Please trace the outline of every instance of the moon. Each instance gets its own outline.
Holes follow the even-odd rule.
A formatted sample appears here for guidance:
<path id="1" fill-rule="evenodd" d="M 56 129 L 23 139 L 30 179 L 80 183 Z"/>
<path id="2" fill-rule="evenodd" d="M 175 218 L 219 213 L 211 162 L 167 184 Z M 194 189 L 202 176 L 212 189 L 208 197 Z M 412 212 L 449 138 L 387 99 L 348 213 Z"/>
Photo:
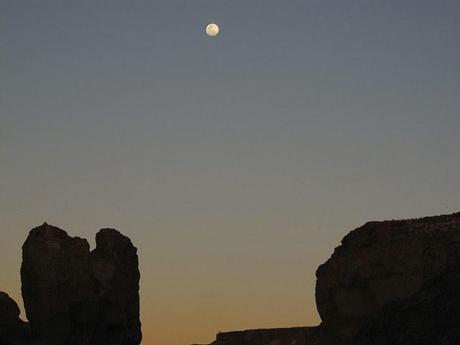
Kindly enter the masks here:
<path id="1" fill-rule="evenodd" d="M 207 35 L 211 37 L 217 37 L 215 36 L 219 35 L 220 29 L 218 25 L 214 23 L 211 23 L 207 25 L 206 30 Z"/>

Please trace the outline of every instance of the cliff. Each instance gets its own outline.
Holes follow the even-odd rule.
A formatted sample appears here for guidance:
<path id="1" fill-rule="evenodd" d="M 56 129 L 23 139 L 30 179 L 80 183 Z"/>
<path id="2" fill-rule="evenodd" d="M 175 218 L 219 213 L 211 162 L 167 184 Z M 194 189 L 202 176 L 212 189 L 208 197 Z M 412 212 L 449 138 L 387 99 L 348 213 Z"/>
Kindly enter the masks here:
<path id="1" fill-rule="evenodd" d="M 290 345 L 294 344 L 309 345 L 385 345 L 389 344 L 412 345 L 432 344 L 460 345 L 460 333 L 458 325 L 460 318 L 460 283 L 459 279 L 460 265 L 460 212 L 455 214 L 417 219 L 369 222 L 347 234 L 329 259 L 317 269 L 316 302 L 323 323 L 317 327 L 304 328 L 312 337 L 299 337 L 299 331 L 286 332 L 281 338 L 277 329 L 226 333 L 218 335 L 213 345 L 245 345 L 251 343 L 263 345 Z"/>
<path id="2" fill-rule="evenodd" d="M 460 213 L 452 215 L 422 218 L 423 219 L 374 222 L 370 222 L 346 235 L 329 260 L 318 268 L 317 273 L 316 298 L 318 310 L 323 321 L 323 327 L 340 339 L 353 337 L 363 321 L 375 314 L 391 303 L 403 300 L 417 293 L 427 281 L 435 280 L 447 271 L 460 267 Z"/>

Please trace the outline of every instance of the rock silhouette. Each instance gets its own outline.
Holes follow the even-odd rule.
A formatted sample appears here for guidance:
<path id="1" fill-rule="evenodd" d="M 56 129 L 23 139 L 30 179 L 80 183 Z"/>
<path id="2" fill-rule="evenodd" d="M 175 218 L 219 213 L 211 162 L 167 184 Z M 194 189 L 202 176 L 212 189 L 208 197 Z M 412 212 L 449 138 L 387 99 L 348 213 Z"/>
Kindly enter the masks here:
<path id="1" fill-rule="evenodd" d="M 19 318 L 20 310 L 15 301 L 9 297 L 9 295 L 3 292 L 0 292 L 0 345 L 14 344 L 18 343 L 25 342 L 29 336 L 29 332 L 28 325 Z"/>
<path id="2" fill-rule="evenodd" d="M 353 345 L 379 345 L 394 344 L 443 345 L 460 344 L 460 329 L 459 325 L 460 315 L 460 299 L 459 295 L 460 279 L 460 269 L 455 269 L 427 282 L 417 293 L 406 299 L 388 304 L 382 310 L 365 321 L 353 339 Z"/>
<path id="3" fill-rule="evenodd" d="M 23 246 L 23 260 L 21 269 L 22 293 L 27 316 L 30 327 L 30 335 L 27 339 L 9 335 L 16 324 L 27 330 L 27 325 L 19 320 L 19 310 L 14 302 L 14 307 L 1 293 L 0 298 L 0 308 L 11 310 L 8 317 L 0 317 L 0 331 L 5 344 L 82 345 L 138 345 L 141 341 L 141 324 L 139 318 L 139 273 L 137 251 L 129 239 L 114 229 L 102 229 L 96 236 L 96 249 L 90 253 L 88 241 L 77 237 L 71 237 L 63 230 L 45 223 L 31 231 Z"/>
<path id="4" fill-rule="evenodd" d="M 219 333 L 212 345 L 440 345 L 460 345 L 460 213 L 409 220 L 369 222 L 346 235 L 329 260 L 317 269 L 316 303 L 323 322 L 319 326 L 252 330 Z M 29 324 L 19 320 L 19 308 L 7 294 L 0 292 L 0 345 L 139 345 L 142 337 L 139 316 L 139 274 L 137 251 L 129 239 L 114 229 L 101 229 L 96 236 L 96 247 L 91 253 L 86 240 L 76 237 L 72 238 L 63 230 L 45 223 L 31 231 L 23 246 L 23 261 L 21 269 L 22 292 Z"/>
<path id="5" fill-rule="evenodd" d="M 317 269 L 316 297 L 317 307 L 325 328 L 342 340 L 353 336 L 363 321 L 390 303 L 400 301 L 416 294 L 424 284 L 438 277 L 447 271 L 460 266 L 460 213 L 449 216 L 431 217 L 413 220 L 370 222 L 346 235 L 329 260 Z"/>
<path id="6" fill-rule="evenodd" d="M 215 345 L 267 345 L 288 344 L 290 345 L 319 344 L 320 334 L 318 327 L 294 327 L 290 328 L 261 329 L 227 332 L 219 333 L 216 337 L 216 341 L 211 344 Z"/>
<path id="7" fill-rule="evenodd" d="M 460 345 L 460 212 L 451 215 L 439 216 L 410 220 L 370 222 L 346 235 L 329 260 L 317 269 L 316 300 L 322 322 L 320 326 L 284 330 L 282 337 L 278 331 L 284 329 L 252 330 L 219 334 L 212 345 L 243 345 L 247 344 L 270 345 L 425 345 L 431 344 Z M 299 332 L 308 336 L 301 338 Z"/>
<path id="8" fill-rule="evenodd" d="M 139 344 L 141 340 L 141 325 L 139 319 L 139 295 L 138 295 L 140 275 L 138 268 L 138 259 L 135 248 L 129 239 L 113 229 L 102 229 L 96 236 L 96 248 L 90 255 L 91 278 L 95 284 L 97 295 L 97 317 L 93 334 L 92 343 L 97 344 L 123 345 L 130 344 Z"/>
<path id="9" fill-rule="evenodd" d="M 22 291 L 23 299 L 33 338 L 51 345 L 86 343 L 92 332 L 91 327 L 92 323 L 89 319 L 93 314 L 91 309 L 95 301 L 96 291 L 93 286 L 90 276 L 90 256 L 89 245 L 87 241 L 78 237 L 72 238 L 64 231 L 58 228 L 47 224 L 43 225 L 32 230 L 23 246 L 23 260 L 21 269 Z"/>

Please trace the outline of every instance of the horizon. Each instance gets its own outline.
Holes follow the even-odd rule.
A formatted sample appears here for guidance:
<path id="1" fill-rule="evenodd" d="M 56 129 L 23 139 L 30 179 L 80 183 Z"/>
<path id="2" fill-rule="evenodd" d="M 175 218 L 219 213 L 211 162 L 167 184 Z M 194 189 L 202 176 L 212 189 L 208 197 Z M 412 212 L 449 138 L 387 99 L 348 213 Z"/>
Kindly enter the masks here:
<path id="1" fill-rule="evenodd" d="M 451 213 L 460 211 L 460 135 L 460 46 L 460 3 L 455 1 L 389 1 L 344 3 L 339 1 L 210 0 L 126 1 L 31 2 L 24 0 L 5 0 L 0 3 L 0 211 L 0 288 L 19 303 L 24 320 L 19 274 L 21 247 L 29 230 L 45 221 L 94 244 L 94 235 L 100 228 L 113 227 L 129 237 L 138 249 L 141 274 L 141 318 L 145 344 L 185 345 L 211 342 L 219 331 L 318 325 L 320 321 L 314 297 L 316 268 L 328 259 L 345 234 L 368 221 L 409 218 Z M 216 23 L 221 29 L 217 37 L 206 36 L 207 24 Z"/>

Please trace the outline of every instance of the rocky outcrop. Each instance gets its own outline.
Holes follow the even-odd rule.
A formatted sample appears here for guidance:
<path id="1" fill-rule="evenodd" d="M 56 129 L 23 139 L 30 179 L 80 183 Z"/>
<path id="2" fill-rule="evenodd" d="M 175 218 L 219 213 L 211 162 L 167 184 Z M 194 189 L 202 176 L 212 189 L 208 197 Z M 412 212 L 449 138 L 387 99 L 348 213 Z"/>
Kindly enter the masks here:
<path id="1" fill-rule="evenodd" d="M 141 340 L 141 325 L 139 319 L 139 282 L 140 276 L 138 268 L 138 259 L 135 248 L 129 239 L 113 229 L 102 229 L 96 236 L 96 248 L 91 254 L 90 264 L 91 268 L 91 275 L 96 288 L 98 299 L 98 316 L 96 322 L 97 326 L 93 334 L 93 344 L 123 345 L 139 344 Z"/>
<path id="2" fill-rule="evenodd" d="M 139 345 L 141 340 L 141 325 L 139 319 L 139 273 L 137 251 L 129 239 L 113 229 L 103 229 L 96 236 L 96 249 L 91 253 L 87 241 L 76 237 L 72 238 L 64 231 L 46 223 L 32 230 L 23 246 L 23 261 L 21 271 L 23 299 L 33 339 L 47 345 Z"/>
<path id="3" fill-rule="evenodd" d="M 33 337 L 52 345 L 85 343 L 91 334 L 92 302 L 96 295 L 90 278 L 89 261 L 89 245 L 87 241 L 78 237 L 72 238 L 64 231 L 47 223 L 32 230 L 23 246 L 23 259 L 21 271 L 23 300 Z"/>
<path id="4" fill-rule="evenodd" d="M 20 310 L 18 306 L 14 300 L 10 298 L 8 294 L 0 291 L 0 345 L 11 345 L 23 343 L 27 341 L 29 334 L 28 324 L 19 318 Z"/>
<path id="5" fill-rule="evenodd" d="M 338 339 L 346 339 L 354 336 L 364 320 L 377 313 L 390 303 L 401 301 L 417 293 L 429 281 L 435 279 L 448 270 L 460 267 L 460 213 L 450 215 L 410 220 L 375 222 L 370 222 L 348 234 L 342 241 L 342 245 L 337 248 L 330 259 L 317 270 L 316 300 L 318 309 L 327 333 L 332 334 Z"/>
<path id="6" fill-rule="evenodd" d="M 450 215 L 398 221 L 370 222 L 351 232 L 344 238 L 329 260 L 317 269 L 316 302 L 323 323 L 317 327 L 266 329 L 219 333 L 213 345 L 430 345 L 460 345 L 460 329 L 457 324 L 460 316 L 460 213 Z M 129 239 L 113 229 L 103 229 L 96 235 L 96 249 L 90 252 L 87 240 L 70 237 L 64 230 L 45 224 L 31 231 L 23 247 L 23 263 L 21 271 L 23 297 L 30 326 L 19 319 L 19 308 L 8 295 L 0 292 L 0 345 L 139 345 L 141 340 L 141 327 L 139 319 L 139 275 L 137 251 Z"/>
<path id="7" fill-rule="evenodd" d="M 211 345 L 284 345 L 303 345 L 307 344 L 312 345 L 319 345 L 319 330 L 315 327 L 295 327 L 291 328 L 263 329 L 248 330 L 244 331 L 225 332 L 217 334 L 216 339 Z"/>
<path id="8" fill-rule="evenodd" d="M 460 345 L 460 212 L 456 214 L 409 220 L 370 222 L 352 231 L 347 235 L 328 261 L 317 269 L 316 302 L 322 321 L 321 326 L 306 328 L 257 330 L 223 333 L 218 335 L 213 345 L 244 345 L 248 344 L 267 345 L 427 345 Z"/>

